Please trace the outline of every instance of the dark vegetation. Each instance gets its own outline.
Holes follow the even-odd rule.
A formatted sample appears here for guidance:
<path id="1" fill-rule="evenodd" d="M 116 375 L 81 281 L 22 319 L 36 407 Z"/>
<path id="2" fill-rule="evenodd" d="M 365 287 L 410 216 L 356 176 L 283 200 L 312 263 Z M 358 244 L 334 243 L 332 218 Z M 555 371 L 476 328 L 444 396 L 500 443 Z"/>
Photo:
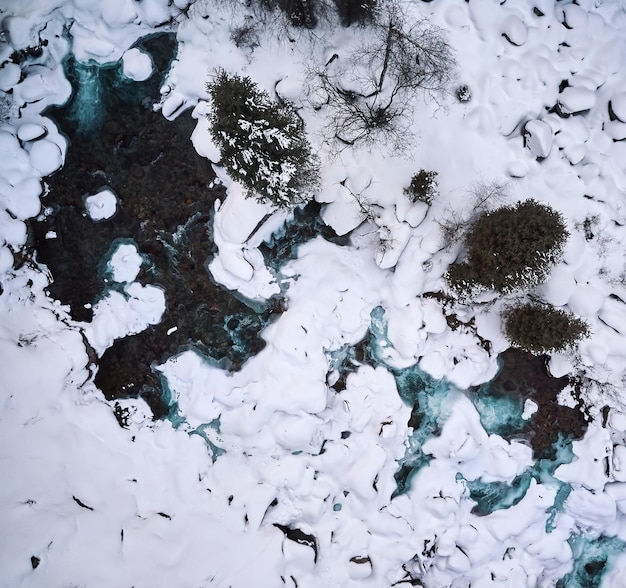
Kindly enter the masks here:
<path id="1" fill-rule="evenodd" d="M 405 193 L 412 202 L 420 201 L 425 203 L 430 206 L 438 193 L 437 188 L 437 172 L 433 171 L 428 171 L 421 169 L 418 173 L 414 174 L 409 185 L 405 190 Z"/>
<path id="2" fill-rule="evenodd" d="M 265 8 L 270 9 L 279 8 L 285 15 L 293 26 L 309 29 L 315 28 L 321 18 L 325 17 L 331 10 L 335 10 L 342 25 L 346 27 L 353 25 L 363 25 L 372 21 L 380 0 L 260 0 L 260 4 Z"/>
<path id="3" fill-rule="evenodd" d="M 456 63 L 443 31 L 425 19 L 415 20 L 408 15 L 399 2 L 391 1 L 378 4 L 375 10 L 366 12 L 366 39 L 348 55 L 335 54 L 325 64 L 312 67 L 309 75 L 316 108 L 328 106 L 328 123 L 326 129 L 328 137 L 345 146 L 361 143 L 370 146 L 382 143 L 403 151 L 409 142 L 411 117 L 416 96 L 426 94 L 435 101 L 439 95 L 447 92 Z M 320 100 L 320 94 L 326 96 Z"/>

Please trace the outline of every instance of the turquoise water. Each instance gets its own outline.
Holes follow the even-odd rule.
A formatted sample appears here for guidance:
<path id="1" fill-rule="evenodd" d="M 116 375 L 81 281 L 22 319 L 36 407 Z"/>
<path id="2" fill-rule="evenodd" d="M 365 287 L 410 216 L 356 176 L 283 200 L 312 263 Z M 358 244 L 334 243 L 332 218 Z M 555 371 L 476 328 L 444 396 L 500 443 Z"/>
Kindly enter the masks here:
<path id="1" fill-rule="evenodd" d="M 556 588 L 599 588 L 602 583 L 602 577 L 611 567 L 611 559 L 624 553 L 626 549 L 626 542 L 615 537 L 611 538 L 601 536 L 593 539 L 580 534 L 571 536 L 568 541 L 573 553 L 573 570 L 558 581 Z"/>
<path id="2" fill-rule="evenodd" d="M 392 372 L 396 381 L 398 391 L 404 402 L 413 407 L 409 424 L 413 429 L 407 441 L 407 447 L 404 457 L 398 462 L 399 468 L 395 475 L 397 486 L 393 496 L 399 495 L 407 491 L 410 487 L 411 479 L 419 470 L 430 462 L 432 458 L 423 452 L 422 446 L 428 439 L 439 434 L 452 409 L 455 400 L 460 393 L 445 380 L 435 380 L 416 366 L 400 370 L 396 370 Z"/>
<path id="3" fill-rule="evenodd" d="M 524 408 L 525 398 L 521 394 L 501 395 L 491 393 L 490 381 L 472 391 L 470 397 L 480 416 L 481 424 L 487 433 L 499 435 L 505 438 L 510 438 L 523 430 L 526 424 L 526 420 L 522 418 Z"/>
<path id="4" fill-rule="evenodd" d="M 162 80 L 162 75 L 152 75 L 148 80 L 139 83 L 126 77 L 123 73 L 123 65 L 121 61 L 108 64 L 100 64 L 94 61 L 80 62 L 70 53 L 64 65 L 66 74 L 72 85 L 74 91 L 68 103 L 63 106 L 63 131 L 69 135 L 78 134 L 92 134 L 100 131 L 107 116 L 114 116 L 122 104 L 131 109 L 141 105 L 148 107 L 152 104 L 150 97 L 158 95 L 158 90 Z M 150 47 L 149 53 L 153 58 L 158 72 L 167 71 L 175 55 L 176 40 L 174 34 L 155 34 L 143 38 L 136 45 L 141 48 Z M 151 41 L 158 37 L 167 39 L 167 43 L 158 44 Z"/>
<path id="5" fill-rule="evenodd" d="M 225 449 L 224 449 L 215 443 L 219 442 L 218 438 L 220 431 L 220 421 L 219 417 L 209 423 L 203 424 L 199 426 L 188 434 L 193 435 L 198 435 L 205 441 L 210 457 L 214 463 L 217 459 L 217 458 L 226 453 Z"/>
<path id="6" fill-rule="evenodd" d="M 499 482 L 484 482 L 480 479 L 474 480 L 466 480 L 466 486 L 470 494 L 470 498 L 476 502 L 476 506 L 472 509 L 472 513 L 481 516 L 485 516 L 497 510 L 507 509 L 515 505 L 521 501 L 525 495 L 533 478 L 532 474 L 529 470 L 520 475 L 516 476 L 511 483 Z M 457 479 L 464 479 L 461 474 L 457 474 Z"/>
<path id="7" fill-rule="evenodd" d="M 387 335 L 387 326 L 384 309 L 380 305 L 371 311 L 370 335 L 366 357 L 376 364 L 385 366 L 394 377 L 399 395 L 406 404 L 413 408 L 409 422 L 412 431 L 407 440 L 406 454 L 398 462 L 399 468 L 395 475 L 397 486 L 392 498 L 409 491 L 411 480 L 417 472 L 431 461 L 432 457 L 423 452 L 422 446 L 428 439 L 439 434 L 444 423 L 451 412 L 453 403 L 460 393 L 448 381 L 434 379 L 416 365 L 403 369 L 396 369 L 385 363 L 386 351 L 391 345 Z"/>
<path id="8" fill-rule="evenodd" d="M 409 423 L 413 430 L 408 439 L 405 455 L 398 462 L 398 469 L 395 475 L 397 487 L 393 497 L 408 492 L 413 476 L 432 460 L 431 456 L 424 454 L 422 447 L 425 441 L 439 433 L 450 413 L 454 400 L 461 394 L 467 394 L 479 413 L 482 426 L 490 434 L 497 434 L 509 439 L 520 437 L 527 423 L 522 417 L 525 399 L 523 395 L 503 395 L 491 391 L 489 382 L 468 392 L 460 391 L 445 380 L 435 380 L 416 366 L 403 369 L 394 369 L 385 363 L 386 351 L 391 344 L 388 339 L 384 308 L 378 307 L 371 312 L 370 336 L 367 343 L 368 351 L 363 356 L 373 363 L 386 366 L 394 376 L 400 397 L 413 409 Z M 560 432 L 548 458 L 535 460 L 532 466 L 513 479 L 511 483 L 501 482 L 485 482 L 480 479 L 466 481 L 459 472 L 456 479 L 464 480 L 470 497 L 476 503 L 471 512 L 478 516 L 489 515 L 495 511 L 507 509 L 519 503 L 524 497 L 533 480 L 557 489 L 553 505 L 547 509 L 546 533 L 553 532 L 555 521 L 571 491 L 571 486 L 554 477 L 556 469 L 563 464 L 570 463 L 574 457 L 571 437 Z M 604 574 L 610 569 L 611 559 L 625 552 L 626 542 L 603 536 L 592 538 L 577 533 L 568 539 L 573 553 L 573 570 L 557 582 L 556 588 L 600 588 Z M 355 357 L 347 350 L 343 350 L 341 358 Z"/>

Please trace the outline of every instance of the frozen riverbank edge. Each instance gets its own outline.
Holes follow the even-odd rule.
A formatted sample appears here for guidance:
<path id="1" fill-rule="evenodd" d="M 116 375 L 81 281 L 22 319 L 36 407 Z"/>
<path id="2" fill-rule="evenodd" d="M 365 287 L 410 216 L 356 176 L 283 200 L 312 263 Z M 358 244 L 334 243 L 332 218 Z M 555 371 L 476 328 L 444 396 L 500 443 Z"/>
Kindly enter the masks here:
<path id="1" fill-rule="evenodd" d="M 199 124 L 191 140 L 200 155 L 216 159 L 206 128 L 205 74 L 218 66 L 246 72 L 261 84 L 299 103 L 302 54 L 342 50 L 353 31 L 340 30 L 315 44 L 285 48 L 268 34 L 252 53 L 230 43 L 231 30 L 247 11 L 201 3 L 152 2 L 15 3 L 3 24 L 9 36 L 2 55 L 27 50 L 47 39 L 41 58 L 0 68 L 0 90 L 9 91 L 20 115 L 2 126 L 2 277 L 3 446 L 6 469 L 2 516 L 14 539 L 2 546 L 2 568 L 8 585 L 35 586 L 45 584 L 241 586 L 265 577 L 267 586 L 390 585 L 412 574 L 428 586 L 554 585 L 570 571 L 578 539 L 625 538 L 623 371 L 623 168 L 622 75 L 624 14 L 615 4 L 520 3 L 513 7 L 478 2 L 415 6 L 448 30 L 473 101 L 436 110 L 425 104 L 415 123 L 420 132 L 412 153 L 420 167 L 439 171 L 442 200 L 427 211 L 408 208 L 402 189 L 414 171 L 414 163 L 378 152 L 344 152 L 324 167 L 320 197 L 324 220 L 340 233 L 356 229 L 346 249 L 317 238 L 304 246 L 281 274 L 289 283 L 287 311 L 262 333 L 268 346 L 234 375 L 208 365 L 191 352 L 172 359 L 162 366 L 189 427 L 198 429 L 227 452 L 212 463 L 203 437 L 141 417 L 147 407 L 129 400 L 130 431 L 120 429 L 91 382 L 84 338 L 89 329 L 68 319 L 66 310 L 44 296 L 48 276 L 27 265 L 12 270 L 13 257 L 25 243 L 24 221 L 41 213 L 42 179 L 62 165 L 67 147 L 57 128 L 40 113 L 48 105 L 65 101 L 70 93 L 61 65 L 67 47 L 62 28 L 70 23 L 76 57 L 109 63 L 123 57 L 128 76 L 145 76 L 147 60 L 128 47 L 157 28 L 175 28 L 181 48 L 160 107 L 169 118 L 192 105 Z M 572 234 L 564 261 L 537 294 L 590 320 L 594 335 L 572 354 L 552 357 L 550 368 L 555 375 L 577 372 L 591 379 L 586 401 L 594 419 L 584 440 L 574 444 L 575 460 L 555 473 L 573 488 L 548 533 L 549 510 L 558 488 L 534 482 L 518 505 L 481 518 L 473 514 L 465 485 L 457 478 L 510 482 L 532 463 L 527 445 L 486 434 L 466 396 L 453 394 L 441 434 L 424 447 L 435 459 L 414 479 L 410 492 L 391 501 L 396 461 L 404 454 L 409 414 L 387 369 L 365 367 L 348 377 L 345 393 L 335 395 L 328 390 L 329 354 L 363 339 L 375 307 L 385 308 L 387 340 L 383 360 L 401 369 L 414 364 L 462 389 L 489 380 L 497 371 L 497 354 L 507 348 L 495 305 L 456 309 L 492 347 L 488 353 L 472 330 L 450 331 L 440 305 L 420 294 L 441 290 L 441 276 L 457 252 L 440 250 L 438 219 L 448 206 L 463 208 L 466 188 L 481 177 L 512 178 L 512 199 L 531 195 L 565 212 Z M 223 177 L 229 195 L 216 209 L 213 229 L 219 253 L 210 268 L 215 278 L 249 298 L 263 299 L 277 291 L 276 278 L 264 263 L 257 246 L 285 220 L 273 215 L 250 240 L 250 232 L 268 212 Z M 127 303 L 157 319 L 159 302 L 130 280 Z M 378 225 L 364 226 L 350 190 L 382 209 Z M 618 550 L 603 584 L 617 587 L 626 562 Z M 378 246 L 382 229 L 391 231 L 393 245 L 381 256 Z M 520 128 L 530 120 L 536 139 L 525 148 Z M 313 138 L 320 123 L 312 112 L 302 111 Z M 574 115 L 564 118 L 546 110 L 558 103 Z M 316 543 L 294 540 L 295 527 Z"/>

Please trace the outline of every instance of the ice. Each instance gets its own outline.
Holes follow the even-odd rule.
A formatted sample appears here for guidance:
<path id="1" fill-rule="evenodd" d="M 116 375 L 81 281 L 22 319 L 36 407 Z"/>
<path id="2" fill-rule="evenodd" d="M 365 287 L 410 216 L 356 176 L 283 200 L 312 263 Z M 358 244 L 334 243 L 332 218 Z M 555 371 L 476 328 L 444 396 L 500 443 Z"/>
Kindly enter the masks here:
<path id="1" fill-rule="evenodd" d="M 105 188 L 95 194 L 86 196 L 85 199 L 85 207 L 90 218 L 95 222 L 110 219 L 116 213 L 117 207 L 117 197 L 114 192 L 107 188 Z"/>

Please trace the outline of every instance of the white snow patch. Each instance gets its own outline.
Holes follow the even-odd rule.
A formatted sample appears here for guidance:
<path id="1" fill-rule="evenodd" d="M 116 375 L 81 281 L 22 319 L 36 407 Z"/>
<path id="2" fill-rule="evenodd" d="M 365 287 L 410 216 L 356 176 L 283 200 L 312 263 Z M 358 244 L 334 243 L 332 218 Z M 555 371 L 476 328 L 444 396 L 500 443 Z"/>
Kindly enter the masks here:
<path id="1" fill-rule="evenodd" d="M 546 158 L 550 153 L 552 146 L 552 141 L 553 135 L 552 130 L 548 124 L 539 120 L 533 120 L 526 123 L 525 128 L 525 136 L 526 146 L 534 157 L 541 158 Z"/>
<path id="2" fill-rule="evenodd" d="M 86 196 L 84 200 L 86 209 L 89 216 L 92 220 L 96 222 L 109 219 L 113 217 L 117 210 L 117 196 L 109 188 L 105 188 L 95 194 Z"/>
<path id="3" fill-rule="evenodd" d="M 136 278 L 140 270 L 143 260 L 134 244 L 122 243 L 116 249 L 108 262 L 108 266 L 113 280 L 118 283 L 133 282 Z"/>
<path id="4" fill-rule="evenodd" d="M 124 75 L 129 78 L 136 81 L 142 81 L 146 80 L 152 75 L 154 68 L 151 57 L 149 55 L 137 48 L 132 48 L 125 52 L 122 58 Z"/>

